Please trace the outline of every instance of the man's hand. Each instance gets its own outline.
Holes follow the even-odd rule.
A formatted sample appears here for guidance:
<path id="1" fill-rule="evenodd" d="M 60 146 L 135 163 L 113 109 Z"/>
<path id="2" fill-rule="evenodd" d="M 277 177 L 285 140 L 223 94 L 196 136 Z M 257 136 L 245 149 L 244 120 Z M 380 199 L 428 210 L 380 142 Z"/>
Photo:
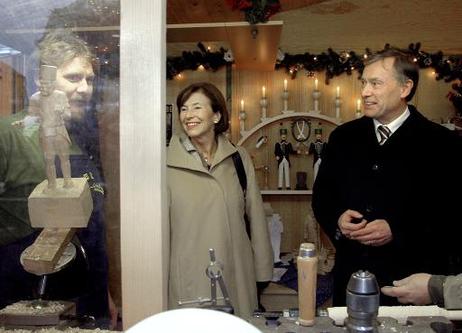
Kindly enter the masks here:
<path id="1" fill-rule="evenodd" d="M 386 286 L 381 288 L 381 290 L 386 296 L 397 297 L 398 302 L 405 304 L 411 303 L 417 305 L 426 305 L 431 303 L 431 299 L 428 290 L 428 285 L 431 275 L 426 273 L 419 273 L 417 274 L 413 274 L 401 280 L 393 281 L 393 286 Z"/>
<path id="2" fill-rule="evenodd" d="M 338 226 L 341 232 L 345 237 L 350 238 L 352 233 L 365 227 L 367 223 L 367 221 L 363 219 L 363 215 L 357 211 L 353 210 L 347 210 L 338 218 Z"/>
<path id="3" fill-rule="evenodd" d="M 33 116 L 27 115 L 26 117 L 21 120 L 15 121 L 11 123 L 12 126 L 20 128 L 27 128 L 36 124 L 40 123 L 40 118 L 37 116 Z"/>
<path id="4" fill-rule="evenodd" d="M 381 246 L 386 244 L 390 242 L 393 238 L 392 232 L 390 227 L 387 221 L 382 219 L 378 219 L 370 222 L 361 229 L 350 233 L 350 238 L 356 240 L 364 245 L 377 246 Z"/>
<path id="5" fill-rule="evenodd" d="M 15 127 L 22 128 L 24 127 L 24 121 L 22 120 L 17 120 L 19 121 L 15 121 L 10 124 Z"/>

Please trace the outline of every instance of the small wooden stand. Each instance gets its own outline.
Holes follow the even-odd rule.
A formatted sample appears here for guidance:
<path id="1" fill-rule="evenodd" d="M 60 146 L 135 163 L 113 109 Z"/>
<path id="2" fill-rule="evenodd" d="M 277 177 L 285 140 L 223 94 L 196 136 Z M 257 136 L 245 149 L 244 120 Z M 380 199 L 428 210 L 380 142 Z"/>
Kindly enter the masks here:
<path id="1" fill-rule="evenodd" d="M 49 274 L 55 272 L 55 267 L 62 255 L 64 250 L 69 242 L 70 242 L 75 232 L 75 228 L 45 228 L 40 234 L 32 245 L 27 248 L 24 251 L 21 257 L 21 263 L 26 271 L 38 275 Z"/>
<path id="2" fill-rule="evenodd" d="M 56 228 L 82 228 L 86 227 L 93 208 L 93 203 L 89 187 L 86 178 L 72 178 L 73 188 L 63 188 L 63 179 L 57 179 L 57 189 L 50 192 L 46 192 L 48 181 L 46 180 L 37 185 L 28 198 L 28 207 L 32 227 L 37 228 L 45 228 L 49 227 Z"/>
<path id="3" fill-rule="evenodd" d="M 63 253 L 64 250 L 72 238 L 75 232 L 75 228 L 82 228 L 87 226 L 93 208 L 93 204 L 87 180 L 84 178 L 71 178 L 74 185 L 72 188 L 62 188 L 63 183 L 63 179 L 57 179 L 58 188 L 50 192 L 44 191 L 47 187 L 47 179 L 37 186 L 28 198 L 28 205 L 30 218 L 32 227 L 39 228 L 44 228 L 33 244 L 24 251 L 21 258 L 24 269 L 29 272 L 38 275 L 50 274 L 56 271 L 56 266 Z"/>
<path id="4" fill-rule="evenodd" d="M 36 326 L 55 326 L 60 324 L 62 319 L 61 317 L 65 315 L 76 315 L 76 308 L 74 303 L 62 301 L 56 302 L 51 301 L 49 302 L 45 302 L 45 306 L 41 309 L 34 309 L 33 306 L 32 301 L 22 301 L 14 304 L 21 305 L 17 308 L 24 308 L 31 311 L 19 312 L 12 312 L 4 311 L 8 308 L 3 309 L 4 312 L 0 313 L 0 326 L 11 327 Z M 48 309 L 47 304 L 60 304 L 60 307 L 54 306 L 58 309 L 54 310 L 51 305 Z"/>

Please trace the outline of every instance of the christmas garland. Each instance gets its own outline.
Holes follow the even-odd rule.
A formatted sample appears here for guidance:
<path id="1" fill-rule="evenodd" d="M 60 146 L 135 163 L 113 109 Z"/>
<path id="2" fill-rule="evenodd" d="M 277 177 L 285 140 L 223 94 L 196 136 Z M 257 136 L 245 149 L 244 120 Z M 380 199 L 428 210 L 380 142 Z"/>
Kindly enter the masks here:
<path id="1" fill-rule="evenodd" d="M 205 46 L 201 43 L 197 43 L 199 51 L 183 51 L 182 56 L 172 57 L 167 57 L 167 79 L 172 79 L 185 70 L 197 70 L 201 66 L 205 69 L 215 71 L 226 65 L 228 63 L 232 63 L 233 59 L 230 51 L 227 51 L 221 47 L 219 51 L 213 52 L 205 48 Z"/>
<path id="2" fill-rule="evenodd" d="M 315 72 L 325 72 L 325 83 L 328 84 L 333 77 L 345 74 L 350 75 L 355 71 L 361 73 L 364 67 L 364 60 L 373 53 L 366 47 L 364 55 L 359 55 L 352 51 L 349 52 L 345 51 L 337 53 L 330 48 L 325 52 L 318 54 L 305 53 L 292 55 L 287 53 L 278 52 L 275 68 L 276 70 L 285 69 L 288 74 L 294 79 L 298 73 L 304 71 L 305 75 L 310 76 L 314 76 Z M 446 56 L 440 51 L 433 53 L 422 51 L 420 43 L 411 44 L 408 47 L 407 51 L 414 57 L 414 61 L 418 64 L 420 68 L 432 68 L 435 72 L 435 76 L 436 80 L 443 80 L 448 83 L 459 79 L 459 82 L 452 85 L 454 91 L 449 93 L 447 97 L 453 102 L 459 114 L 462 114 L 462 61 L 462 56 Z M 221 48 L 217 51 L 213 52 L 205 48 L 202 43 L 198 43 L 199 51 L 184 51 L 181 57 L 167 57 L 167 78 L 172 79 L 185 70 L 196 70 L 201 65 L 207 70 L 215 71 L 228 64 L 231 64 L 234 60 L 231 51 Z M 389 48 L 390 44 L 385 44 L 384 49 Z"/>

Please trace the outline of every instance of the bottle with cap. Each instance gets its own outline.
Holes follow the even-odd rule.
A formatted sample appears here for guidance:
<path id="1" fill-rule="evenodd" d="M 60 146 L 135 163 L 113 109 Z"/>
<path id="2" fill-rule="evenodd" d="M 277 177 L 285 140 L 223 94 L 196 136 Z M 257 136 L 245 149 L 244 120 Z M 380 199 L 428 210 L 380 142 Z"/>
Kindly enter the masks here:
<path id="1" fill-rule="evenodd" d="M 310 326 L 314 325 L 316 309 L 316 292 L 317 270 L 318 260 L 314 243 L 302 243 L 300 246 L 299 255 L 297 258 L 298 280 L 299 317 L 298 323 L 303 326 Z"/>

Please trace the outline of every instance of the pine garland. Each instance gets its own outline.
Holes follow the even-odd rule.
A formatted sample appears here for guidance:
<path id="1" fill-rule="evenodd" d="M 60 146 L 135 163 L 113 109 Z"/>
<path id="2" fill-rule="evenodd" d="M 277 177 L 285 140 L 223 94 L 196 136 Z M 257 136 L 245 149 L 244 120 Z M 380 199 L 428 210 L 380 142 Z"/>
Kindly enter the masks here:
<path id="1" fill-rule="evenodd" d="M 364 59 L 373 53 L 367 47 L 363 56 L 351 51 L 336 52 L 330 47 L 326 52 L 319 54 L 306 53 L 293 55 L 286 53 L 281 55 L 276 61 L 275 70 L 284 69 L 294 80 L 299 72 L 312 77 L 317 72 L 325 72 L 325 83 L 329 85 L 330 79 L 343 74 L 351 75 L 355 70 L 359 77 L 364 67 Z M 462 75 L 462 56 L 446 56 L 440 51 L 433 53 L 422 51 L 420 43 L 411 43 L 406 50 L 413 56 L 420 68 L 432 68 L 435 72 L 435 78 L 446 82 L 459 81 L 451 86 L 454 91 L 448 93 L 448 98 L 452 101 L 460 116 L 462 116 Z M 201 65 L 207 70 L 215 71 L 233 62 L 232 54 L 223 48 L 213 52 L 206 49 L 202 43 L 197 43 L 199 51 L 184 51 L 181 57 L 167 57 L 167 78 L 172 79 L 185 70 L 195 70 Z M 389 48 L 390 44 L 385 44 L 384 49 Z"/>

